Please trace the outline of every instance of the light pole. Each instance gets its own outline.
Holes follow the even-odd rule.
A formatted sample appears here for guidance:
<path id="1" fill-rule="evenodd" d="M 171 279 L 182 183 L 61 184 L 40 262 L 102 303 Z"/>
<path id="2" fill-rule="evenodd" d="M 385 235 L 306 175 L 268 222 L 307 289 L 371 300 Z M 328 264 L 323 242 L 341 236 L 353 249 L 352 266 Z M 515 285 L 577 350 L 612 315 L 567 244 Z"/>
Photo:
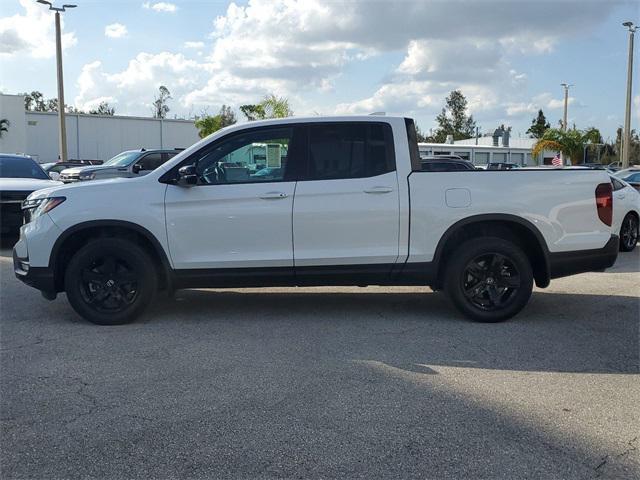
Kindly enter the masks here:
<path id="1" fill-rule="evenodd" d="M 564 105 L 563 122 L 562 126 L 564 131 L 567 131 L 567 126 L 568 118 L 567 120 L 568 112 L 568 96 L 569 88 L 575 85 L 573 84 L 562 83 L 561 85 L 564 89 Z"/>
<path id="2" fill-rule="evenodd" d="M 59 161 L 67 161 L 67 151 L 65 113 L 64 91 L 63 80 L 61 32 L 60 12 L 65 12 L 67 8 L 75 8 L 77 5 L 69 4 L 65 4 L 61 7 L 54 7 L 52 3 L 46 0 L 37 0 L 38 3 L 44 4 L 49 6 L 49 10 L 55 11 L 56 43 L 57 82 L 58 96 L 59 141 Z"/>
<path id="3" fill-rule="evenodd" d="M 632 22 L 628 21 L 621 24 L 628 28 L 629 34 L 628 70 L 627 75 L 626 109 L 625 114 L 625 118 L 623 134 L 621 144 L 621 167 L 624 169 L 629 167 L 629 161 L 631 138 L 630 132 L 631 114 L 632 82 L 634 37 L 636 27 Z"/>

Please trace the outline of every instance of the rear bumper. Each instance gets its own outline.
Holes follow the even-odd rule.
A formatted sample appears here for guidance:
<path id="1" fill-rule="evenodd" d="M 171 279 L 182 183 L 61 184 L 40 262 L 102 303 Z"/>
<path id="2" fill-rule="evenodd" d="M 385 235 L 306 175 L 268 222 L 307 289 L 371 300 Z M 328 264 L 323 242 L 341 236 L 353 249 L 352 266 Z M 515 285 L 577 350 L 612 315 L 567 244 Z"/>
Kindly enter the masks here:
<path id="1" fill-rule="evenodd" d="M 549 258 L 550 278 L 557 278 L 585 272 L 596 271 L 600 271 L 613 266 L 617 258 L 619 247 L 619 237 L 613 234 L 610 239 L 604 247 L 600 249 L 586 250 L 567 252 L 549 253 Z"/>

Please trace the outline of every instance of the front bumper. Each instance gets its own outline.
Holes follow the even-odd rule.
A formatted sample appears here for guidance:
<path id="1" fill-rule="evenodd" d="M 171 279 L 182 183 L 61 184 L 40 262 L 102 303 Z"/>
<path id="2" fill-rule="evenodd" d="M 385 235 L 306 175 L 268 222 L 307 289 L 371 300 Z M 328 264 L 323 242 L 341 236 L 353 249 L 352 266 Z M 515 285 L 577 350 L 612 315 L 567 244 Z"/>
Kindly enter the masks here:
<path id="1" fill-rule="evenodd" d="M 19 257 L 15 247 L 13 253 L 13 258 L 14 272 L 17 278 L 26 284 L 40 290 L 44 293 L 55 296 L 56 291 L 54 274 L 53 270 L 48 267 L 31 267 L 28 258 L 23 258 Z"/>
<path id="2" fill-rule="evenodd" d="M 568 252 L 549 253 L 550 278 L 557 278 L 585 272 L 600 271 L 604 270 L 612 266 L 616 261 L 619 250 L 619 237 L 612 234 L 610 239 L 603 248 Z"/>

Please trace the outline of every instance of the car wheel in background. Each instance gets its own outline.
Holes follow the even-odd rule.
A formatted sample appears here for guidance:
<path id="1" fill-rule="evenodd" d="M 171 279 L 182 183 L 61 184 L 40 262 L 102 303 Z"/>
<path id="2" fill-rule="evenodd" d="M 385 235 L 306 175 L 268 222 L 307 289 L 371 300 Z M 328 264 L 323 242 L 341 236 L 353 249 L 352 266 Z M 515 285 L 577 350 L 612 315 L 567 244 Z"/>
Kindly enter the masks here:
<path id="1" fill-rule="evenodd" d="M 471 319 L 482 322 L 498 322 L 513 317 L 527 304 L 533 290 L 533 273 L 529 259 L 519 246 L 504 239 L 492 237 L 471 239 L 459 246 L 452 254 L 446 265 L 444 290 L 452 302 L 461 312 Z"/>
<path id="2" fill-rule="evenodd" d="M 638 241 L 639 235 L 639 224 L 638 219 L 633 213 L 628 213 L 623 220 L 620 232 L 620 251 L 627 252 L 634 250 Z"/>
<path id="3" fill-rule="evenodd" d="M 91 241 L 78 250 L 71 259 L 65 273 L 65 290 L 70 303 L 77 313 L 90 322 L 102 325 L 117 325 L 131 322 L 142 313 L 152 300 L 157 290 L 157 281 L 156 270 L 150 257 L 145 250 L 131 241 L 115 238 L 102 238 Z"/>

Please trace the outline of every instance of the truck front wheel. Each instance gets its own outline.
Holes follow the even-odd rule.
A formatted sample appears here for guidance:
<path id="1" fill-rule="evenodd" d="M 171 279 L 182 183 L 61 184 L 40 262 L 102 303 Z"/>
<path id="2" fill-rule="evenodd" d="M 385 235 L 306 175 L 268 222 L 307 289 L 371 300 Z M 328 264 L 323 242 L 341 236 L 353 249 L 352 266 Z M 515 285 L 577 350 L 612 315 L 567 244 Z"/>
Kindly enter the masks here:
<path id="1" fill-rule="evenodd" d="M 135 243 L 124 239 L 109 237 L 90 241 L 75 253 L 68 264 L 65 274 L 65 288 L 68 299 L 75 311 L 88 321 L 102 325 L 117 325 L 131 322 L 144 311 L 155 295 L 157 287 L 156 271 L 153 262 L 147 252 Z"/>
<path id="2" fill-rule="evenodd" d="M 493 237 L 483 237 L 470 240 L 460 245 L 451 255 L 446 265 L 444 288 L 448 296 L 457 309 L 471 319 L 482 322 L 498 322 L 513 317 L 526 305 L 531 295 L 533 286 L 533 273 L 529 259 L 518 245 L 504 239 Z"/>

